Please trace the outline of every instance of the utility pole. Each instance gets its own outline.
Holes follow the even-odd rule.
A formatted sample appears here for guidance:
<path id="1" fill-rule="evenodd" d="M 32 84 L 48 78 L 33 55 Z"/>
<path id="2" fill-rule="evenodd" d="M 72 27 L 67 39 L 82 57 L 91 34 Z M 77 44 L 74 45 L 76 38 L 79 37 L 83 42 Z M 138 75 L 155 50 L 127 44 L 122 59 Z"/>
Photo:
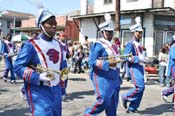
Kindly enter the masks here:
<path id="1" fill-rule="evenodd" d="M 116 36 L 120 37 L 119 36 L 120 32 L 120 0 L 116 0 L 115 11 L 115 23 L 116 27 L 115 28 L 116 32 Z"/>

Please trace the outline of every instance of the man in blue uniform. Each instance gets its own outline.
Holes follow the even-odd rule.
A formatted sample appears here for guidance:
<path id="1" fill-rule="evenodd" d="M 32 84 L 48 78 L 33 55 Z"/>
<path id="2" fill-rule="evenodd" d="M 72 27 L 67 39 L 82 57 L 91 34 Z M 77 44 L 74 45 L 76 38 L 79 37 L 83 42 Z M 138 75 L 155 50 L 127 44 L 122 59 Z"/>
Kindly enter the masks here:
<path id="1" fill-rule="evenodd" d="M 144 57 L 142 53 L 143 51 L 143 46 L 141 45 L 139 40 L 142 38 L 142 33 L 143 29 L 142 29 L 140 17 L 136 17 L 136 24 L 131 27 L 130 28 L 131 31 L 133 35 L 133 38 L 128 42 L 127 43 L 125 49 L 124 54 L 132 54 L 132 57 L 127 59 L 129 70 L 129 74 L 131 78 L 132 82 L 134 85 L 134 86 L 129 92 L 122 95 L 122 100 L 124 108 L 126 109 L 128 108 L 127 113 L 133 112 L 135 113 L 139 107 L 140 105 L 145 87 L 144 80 L 144 70 L 143 63 L 146 62 L 146 58 Z M 130 103 L 129 106 L 129 108 L 127 105 L 128 101 Z"/>
<path id="2" fill-rule="evenodd" d="M 85 116 L 95 116 L 105 110 L 106 116 L 116 116 L 116 112 L 118 104 L 118 100 L 120 85 L 119 68 L 118 70 L 117 65 L 116 58 L 112 57 L 112 59 L 108 60 L 108 57 L 112 56 L 116 56 L 118 55 L 114 49 L 113 48 L 111 40 L 112 40 L 114 28 L 112 24 L 112 23 L 111 19 L 110 21 L 107 21 L 99 25 L 100 31 L 102 34 L 104 38 L 102 38 L 92 44 L 90 48 L 89 63 L 90 67 L 91 67 L 90 71 L 90 75 L 96 96 L 96 101 L 92 107 L 86 109 L 85 114 Z"/>
<path id="3" fill-rule="evenodd" d="M 34 67 L 38 65 L 42 67 L 57 70 L 61 70 L 62 64 L 62 57 L 61 48 L 59 42 L 53 38 L 56 32 L 57 23 L 56 20 L 55 16 L 50 12 L 46 10 L 42 9 L 41 9 L 38 16 L 37 25 L 41 30 L 41 34 L 36 38 L 28 41 L 24 43 L 18 56 L 14 64 L 14 70 L 17 75 L 24 80 L 25 89 L 28 103 L 30 108 L 30 110 L 33 116 L 61 116 L 62 103 L 60 102 L 62 101 L 61 96 L 60 79 L 60 75 L 57 73 L 38 72 Z"/>
<path id="4" fill-rule="evenodd" d="M 167 65 L 166 74 L 167 77 L 172 77 L 173 80 L 175 80 L 175 34 L 173 37 L 172 45 L 169 51 L 168 61 Z M 174 86 L 175 88 L 174 82 L 173 84 L 170 88 L 163 90 L 162 91 L 162 97 L 164 101 L 166 101 L 168 96 L 174 93 Z M 174 97 L 173 99 L 175 99 Z"/>

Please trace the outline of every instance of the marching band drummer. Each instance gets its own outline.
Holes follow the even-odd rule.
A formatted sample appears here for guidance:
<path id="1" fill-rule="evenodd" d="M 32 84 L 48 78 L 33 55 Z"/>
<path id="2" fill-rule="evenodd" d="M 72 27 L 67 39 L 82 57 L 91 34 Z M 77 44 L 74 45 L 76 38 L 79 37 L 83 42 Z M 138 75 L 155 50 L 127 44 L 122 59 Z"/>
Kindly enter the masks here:
<path id="1" fill-rule="evenodd" d="M 90 75 L 96 96 L 96 101 L 92 107 L 86 109 L 85 114 L 85 116 L 95 116 L 105 110 L 106 116 L 116 116 L 116 112 L 118 104 L 118 100 L 120 87 L 119 73 L 119 69 L 117 67 L 117 63 L 115 60 L 116 58 L 111 59 L 113 60 L 106 60 L 101 57 L 116 56 L 118 55 L 114 49 L 113 50 L 111 39 L 112 41 L 114 28 L 113 26 L 110 15 L 108 14 L 104 16 L 108 17 L 105 22 L 99 25 L 99 27 L 100 31 L 104 38 L 102 38 L 92 44 L 90 48 L 89 63 L 90 67 L 91 67 L 90 71 Z"/>
<path id="2" fill-rule="evenodd" d="M 56 20 L 55 16 L 50 12 L 48 10 L 40 9 L 40 10 L 37 22 L 37 26 L 41 29 L 41 33 L 37 38 L 28 40 L 29 41 L 25 42 L 20 51 L 14 64 L 14 70 L 17 75 L 24 80 L 25 89 L 27 98 L 32 116 L 61 116 L 62 114 L 62 103 L 60 83 L 60 75 L 55 73 L 51 73 L 49 74 L 45 72 L 40 73 L 29 67 L 34 65 L 35 66 L 40 65 L 45 68 L 57 70 L 59 71 L 62 64 L 62 55 L 60 45 L 58 41 L 53 38 L 56 32 L 57 23 Z M 49 77 L 53 77 L 54 78 L 49 78 Z"/>
<path id="3" fill-rule="evenodd" d="M 128 43 L 127 41 L 126 47 L 124 53 L 125 54 L 132 54 L 132 57 L 128 58 L 128 60 L 129 74 L 131 78 L 132 82 L 134 85 L 134 86 L 129 92 L 122 95 L 122 102 L 125 109 L 129 109 L 127 111 L 127 113 L 135 113 L 137 112 L 141 102 L 145 87 L 144 80 L 144 70 L 143 63 L 147 61 L 146 57 L 144 57 L 142 53 L 143 51 L 143 47 L 139 42 L 142 37 L 142 32 L 143 30 L 141 25 L 141 21 L 140 17 L 136 17 L 135 22 L 136 20 L 136 24 L 130 27 L 130 29 L 133 35 L 133 37 Z M 129 107 L 127 105 L 128 102 L 130 102 Z"/>

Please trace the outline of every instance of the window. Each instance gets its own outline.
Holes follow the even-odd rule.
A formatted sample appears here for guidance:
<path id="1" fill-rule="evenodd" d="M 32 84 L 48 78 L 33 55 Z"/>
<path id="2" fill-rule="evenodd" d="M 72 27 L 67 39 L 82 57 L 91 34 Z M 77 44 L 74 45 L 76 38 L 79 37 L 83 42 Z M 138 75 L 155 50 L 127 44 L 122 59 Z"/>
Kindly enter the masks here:
<path id="1" fill-rule="evenodd" d="M 139 0 L 126 0 L 126 2 L 137 2 Z"/>
<path id="2" fill-rule="evenodd" d="M 112 3 L 112 0 L 104 0 L 104 4 L 107 4 Z"/>

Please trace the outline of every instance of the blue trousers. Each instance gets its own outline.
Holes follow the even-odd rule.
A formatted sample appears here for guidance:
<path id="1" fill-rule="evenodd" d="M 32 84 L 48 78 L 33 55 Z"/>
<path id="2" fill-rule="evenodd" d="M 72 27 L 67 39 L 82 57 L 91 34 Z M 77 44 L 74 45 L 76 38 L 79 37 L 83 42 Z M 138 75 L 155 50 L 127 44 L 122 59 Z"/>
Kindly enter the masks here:
<path id="1" fill-rule="evenodd" d="M 61 100 L 62 102 L 61 95 L 61 90 L 60 85 L 54 86 L 55 87 L 50 87 L 42 85 L 37 86 L 32 84 L 28 85 L 25 84 L 26 93 L 27 95 L 27 99 L 30 109 L 32 116 L 62 116 L 62 105 Z"/>
<path id="2" fill-rule="evenodd" d="M 86 109 L 85 114 L 85 116 L 95 116 L 103 111 L 105 111 L 106 115 L 107 116 L 117 116 L 117 110 L 118 104 L 119 92 L 120 88 L 119 77 L 117 83 L 115 83 L 115 80 L 108 80 L 104 78 L 98 77 L 92 80 L 94 87 L 96 95 L 97 96 L 96 101 L 92 107 Z"/>
<path id="3" fill-rule="evenodd" d="M 162 91 L 162 92 L 164 96 L 168 96 L 174 93 L 174 91 L 175 85 L 171 87 Z"/>
<path id="4" fill-rule="evenodd" d="M 130 102 L 128 110 L 136 110 L 140 105 L 144 91 L 145 87 L 144 81 L 143 70 L 141 70 L 134 68 L 130 68 L 130 70 L 131 80 L 134 85 L 134 87 L 127 93 L 122 95 L 122 99 L 128 101 L 126 102 Z"/>
<path id="5" fill-rule="evenodd" d="M 13 68 L 12 59 L 10 58 L 5 58 L 5 70 L 3 76 L 3 77 L 7 78 L 8 76 L 9 70 L 11 74 L 11 79 L 9 80 L 16 80 L 14 74 Z"/>

